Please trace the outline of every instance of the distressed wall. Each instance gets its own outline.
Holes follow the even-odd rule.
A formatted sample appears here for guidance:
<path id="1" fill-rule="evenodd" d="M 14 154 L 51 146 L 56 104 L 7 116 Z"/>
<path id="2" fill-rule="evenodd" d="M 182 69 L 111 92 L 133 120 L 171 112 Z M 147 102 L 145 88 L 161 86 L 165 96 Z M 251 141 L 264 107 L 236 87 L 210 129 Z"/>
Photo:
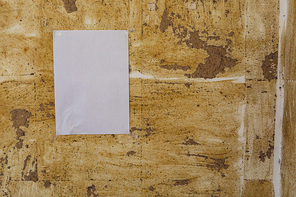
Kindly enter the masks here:
<path id="1" fill-rule="evenodd" d="M 282 51 L 282 60 L 285 71 L 284 83 L 285 87 L 285 102 L 284 106 L 283 127 L 282 150 L 282 164 L 281 168 L 282 184 L 282 196 L 296 196 L 295 177 L 296 170 L 295 159 L 295 129 L 296 117 L 295 110 L 296 76 L 295 69 L 296 57 L 295 59 L 296 49 L 295 45 L 296 43 L 296 30 L 295 26 L 296 16 L 295 14 L 296 6 L 295 2 L 291 0 L 288 0 L 288 16 L 286 27 L 282 41 L 284 45 Z"/>
<path id="2" fill-rule="evenodd" d="M 0 88 L 1 121 L 0 142 L 0 195 L 6 196 L 204 196 L 273 196 L 273 153 L 278 47 L 278 25 L 279 3 L 275 0 L 196 0 L 190 1 L 158 0 L 144 1 L 125 0 L 121 1 L 107 0 L 54 0 L 50 1 L 44 0 L 0 0 L 1 51 Z M 55 136 L 54 86 L 52 42 L 52 30 L 75 30 L 102 30 L 113 29 L 129 29 L 130 87 L 130 135 L 95 135 Z"/>

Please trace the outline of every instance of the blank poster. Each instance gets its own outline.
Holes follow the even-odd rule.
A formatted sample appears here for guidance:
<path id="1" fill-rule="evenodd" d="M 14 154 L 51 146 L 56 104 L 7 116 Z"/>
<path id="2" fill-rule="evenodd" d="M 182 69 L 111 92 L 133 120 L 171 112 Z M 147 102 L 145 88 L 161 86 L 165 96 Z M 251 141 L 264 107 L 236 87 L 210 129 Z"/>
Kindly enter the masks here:
<path id="1" fill-rule="evenodd" d="M 72 30 L 70 31 L 53 31 L 54 68 L 55 92 L 56 134 L 61 135 L 84 134 L 129 134 L 129 77 L 128 54 L 128 31 L 124 30 Z"/>

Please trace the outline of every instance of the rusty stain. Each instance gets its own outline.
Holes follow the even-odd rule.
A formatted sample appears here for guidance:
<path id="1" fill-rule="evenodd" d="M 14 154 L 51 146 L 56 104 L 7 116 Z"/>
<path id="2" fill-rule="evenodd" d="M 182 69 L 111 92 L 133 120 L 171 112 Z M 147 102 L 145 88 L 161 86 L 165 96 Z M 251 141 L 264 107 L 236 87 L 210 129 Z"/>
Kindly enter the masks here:
<path id="1" fill-rule="evenodd" d="M 32 117 L 31 112 L 30 112 L 24 109 L 15 109 L 11 111 L 10 110 L 11 118 L 11 119 L 13 123 L 13 128 L 14 126 L 17 130 L 20 126 L 23 126 L 27 128 L 28 128 L 29 125 L 28 118 Z"/>
<path id="2" fill-rule="evenodd" d="M 188 33 L 188 29 L 186 27 L 179 24 L 178 24 L 177 28 L 176 26 L 173 26 L 173 32 L 175 37 L 176 35 L 176 37 L 181 39 L 181 41 L 177 42 L 180 44 L 185 37 L 186 37 Z"/>
<path id="3" fill-rule="evenodd" d="M 187 145 L 201 145 L 201 144 L 196 142 L 192 139 L 188 139 L 188 140 L 182 143 L 182 144 Z"/>
<path id="4" fill-rule="evenodd" d="M 46 112 L 46 117 L 50 118 L 55 119 L 55 115 L 47 113 Z"/>
<path id="5" fill-rule="evenodd" d="M 207 45 L 205 40 L 204 42 L 199 35 L 199 31 L 197 30 L 198 31 L 189 32 L 190 38 L 184 41 L 189 48 L 201 49 L 205 49 Z"/>
<path id="6" fill-rule="evenodd" d="M 190 38 L 184 41 L 189 48 L 202 49 L 206 50 L 209 56 L 205 59 L 205 63 L 200 63 L 196 69 L 192 74 L 186 74 L 184 75 L 190 78 L 215 78 L 217 74 L 225 72 L 225 68 L 231 68 L 235 66 L 237 64 L 238 60 L 227 56 L 228 55 L 226 50 L 229 46 L 228 45 L 231 44 L 231 40 L 228 40 L 228 44 L 224 47 L 223 46 L 219 46 L 207 45 L 206 41 L 203 41 L 199 35 L 199 31 L 195 31 L 193 32 L 189 32 L 190 34 Z M 219 37 L 215 37 L 216 40 Z"/>
<path id="7" fill-rule="evenodd" d="M 146 133 L 144 136 L 148 137 L 149 136 L 153 133 L 154 129 L 150 128 L 151 127 L 143 129 L 142 129 L 134 127 L 130 127 L 132 128 L 130 130 L 131 134 L 135 131 L 145 131 Z"/>
<path id="8" fill-rule="evenodd" d="M 274 149 L 274 146 L 270 144 L 269 143 L 269 147 L 266 153 L 266 155 L 270 160 Z"/>
<path id="9" fill-rule="evenodd" d="M 221 46 L 207 46 L 207 48 L 206 49 L 209 55 L 210 56 L 205 59 L 205 64 L 199 64 L 199 65 L 194 73 L 190 74 L 186 74 L 184 75 L 190 78 L 199 78 L 199 77 L 207 79 L 208 78 L 212 78 L 216 77 L 217 74 L 222 73 L 223 73 L 225 68 L 230 68 L 234 67 L 237 63 L 237 60 L 227 56 L 227 53 L 225 48 Z"/>
<path id="10" fill-rule="evenodd" d="M 267 151 L 265 152 L 264 152 L 261 150 L 260 149 L 259 156 L 260 160 L 263 162 L 265 162 L 265 157 L 267 156 L 268 159 L 272 159 L 271 158 L 274 148 L 274 146 L 270 144 L 269 143 L 269 147 Z"/>
<path id="11" fill-rule="evenodd" d="M 48 106 L 55 107 L 55 103 L 53 102 L 49 102 L 48 104 L 50 105 Z"/>
<path id="12" fill-rule="evenodd" d="M 265 152 L 264 154 L 261 150 L 259 153 L 259 157 L 262 162 L 265 162 L 265 155 L 266 157 Z"/>
<path id="13" fill-rule="evenodd" d="M 77 11 L 76 0 L 63 0 L 65 9 L 66 9 L 67 13 L 71 13 Z"/>
<path id="14" fill-rule="evenodd" d="M 32 163 L 33 168 L 34 167 L 33 171 L 32 169 L 29 170 L 29 174 L 27 176 L 24 172 L 25 168 L 26 168 L 27 164 L 31 157 L 32 156 L 28 155 L 25 161 L 24 165 L 23 172 L 22 172 L 24 180 L 27 181 L 32 181 L 37 182 L 38 180 L 38 175 L 37 164 L 37 160 L 35 157 Z"/>
<path id="15" fill-rule="evenodd" d="M 170 17 L 168 12 L 166 8 L 165 8 L 163 12 L 163 13 L 159 27 L 160 31 L 160 32 L 164 33 L 165 31 L 169 26 L 173 26 L 172 18 Z"/>
<path id="16" fill-rule="evenodd" d="M 40 104 L 40 108 L 39 109 L 40 111 L 44 111 L 45 110 L 44 105 L 45 104 Z"/>
<path id="17" fill-rule="evenodd" d="M 150 191 L 154 191 L 154 188 L 155 187 L 151 186 L 148 188 Z"/>
<path id="18" fill-rule="evenodd" d="M 29 47 L 25 47 L 24 50 L 25 54 L 29 49 Z"/>
<path id="19" fill-rule="evenodd" d="M 3 164 L 8 164 L 8 158 L 7 154 L 4 158 L 2 157 L 0 158 L 0 162 L 2 165 L 3 168 Z"/>
<path id="20" fill-rule="evenodd" d="M 29 161 L 31 157 L 31 155 L 28 155 L 24 161 L 23 173 L 22 171 L 23 174 L 24 172 L 24 171 L 26 168 Z"/>
<path id="21" fill-rule="evenodd" d="M 50 188 L 51 184 L 52 183 L 48 180 L 44 181 L 44 187 L 46 188 Z"/>
<path id="22" fill-rule="evenodd" d="M 177 65 L 177 63 L 170 65 L 160 65 L 160 67 L 168 70 L 181 70 L 186 71 L 190 69 L 191 68 L 187 65 L 188 66 L 183 66 Z"/>
<path id="23" fill-rule="evenodd" d="M 225 164 L 225 159 L 226 161 L 227 157 L 222 159 L 218 159 L 214 158 L 199 154 L 186 154 L 187 156 L 191 156 L 203 158 L 209 162 L 206 165 L 206 167 L 213 170 L 217 170 L 219 173 L 221 169 L 225 169 L 225 170 L 230 166 L 227 164 Z"/>
<path id="24" fill-rule="evenodd" d="M 208 156 L 203 155 L 199 154 L 188 154 L 190 153 L 184 155 L 190 156 L 199 157 L 203 158 L 208 159 Z"/>
<path id="25" fill-rule="evenodd" d="M 162 58 L 159 63 L 161 64 L 165 62 L 164 58 L 163 60 Z"/>
<path id="26" fill-rule="evenodd" d="M 5 157 L 1 157 L 0 160 L 0 165 L 1 163 L 0 168 L 0 176 L 3 176 L 4 175 L 4 171 L 3 173 L 5 166 L 6 165 L 8 164 L 8 156 L 6 155 Z M 1 182 L 0 184 L 1 186 Z M 9 167 L 8 168 L 9 170 Z"/>
<path id="27" fill-rule="evenodd" d="M 16 132 L 17 137 L 16 138 L 18 141 L 15 146 L 16 146 L 17 149 L 21 149 L 23 145 L 23 139 L 22 139 L 19 137 L 25 136 L 25 130 L 24 132 L 21 128 L 20 130 L 20 126 L 23 126 L 27 128 L 29 127 L 28 117 L 29 119 L 31 116 L 31 112 L 28 111 L 24 109 L 15 109 L 11 111 L 10 110 L 11 117 L 12 123 L 13 121 L 13 127 L 16 128 L 17 131 Z"/>
<path id="28" fill-rule="evenodd" d="M 268 80 L 269 81 L 276 79 L 277 79 L 277 75 L 278 57 L 278 51 L 277 51 L 273 53 L 268 54 L 270 55 L 265 56 L 265 59 L 262 64 L 262 67 L 264 78 Z"/>
<path id="29" fill-rule="evenodd" d="M 129 156 L 135 155 L 137 153 L 134 151 L 128 151 L 126 155 Z"/>
<path id="30" fill-rule="evenodd" d="M 231 37 L 236 33 L 232 32 L 231 32 L 227 35 L 230 37 Z"/>
<path id="31" fill-rule="evenodd" d="M 208 36 L 207 39 L 212 40 L 216 40 L 216 41 L 220 40 L 220 36 Z"/>
<path id="32" fill-rule="evenodd" d="M 205 166 L 213 170 L 217 170 L 219 173 L 221 169 L 226 169 L 230 166 L 226 164 L 225 165 L 225 160 L 228 158 L 219 159 L 211 158 L 209 158 L 215 162 L 208 162 L 210 163 Z"/>
<path id="33" fill-rule="evenodd" d="M 173 180 L 174 184 L 174 186 L 184 185 L 188 185 L 190 181 L 191 180 L 185 179 L 183 180 Z"/>
<path id="34" fill-rule="evenodd" d="M 188 88 L 191 88 L 189 87 L 193 84 L 188 82 L 184 84 L 186 85 L 185 86 Z"/>
<path id="35" fill-rule="evenodd" d="M 87 196 L 92 196 L 93 194 L 93 197 L 99 197 L 99 195 L 97 194 L 95 194 L 96 189 L 95 185 L 92 184 L 92 185 L 87 188 Z"/>

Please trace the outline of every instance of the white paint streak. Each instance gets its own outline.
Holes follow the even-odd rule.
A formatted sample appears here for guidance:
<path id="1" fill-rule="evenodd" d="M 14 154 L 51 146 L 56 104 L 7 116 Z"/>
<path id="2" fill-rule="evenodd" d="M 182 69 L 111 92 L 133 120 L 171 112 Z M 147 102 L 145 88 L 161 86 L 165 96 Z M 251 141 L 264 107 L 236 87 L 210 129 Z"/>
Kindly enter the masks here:
<path id="1" fill-rule="evenodd" d="M 244 181 L 244 165 L 245 153 L 246 145 L 245 126 L 245 112 L 246 104 L 244 104 L 241 109 L 241 126 L 238 132 L 239 137 L 238 140 L 238 141 L 242 143 L 242 157 L 240 166 L 242 166 L 241 169 L 241 196 L 242 196 Z"/>
<path id="2" fill-rule="evenodd" d="M 213 82 L 228 81 L 232 81 L 234 83 L 245 83 L 245 76 L 238 77 L 220 78 L 207 79 L 199 78 L 165 78 L 157 78 L 152 76 L 146 75 L 143 74 L 138 71 L 134 72 L 133 71 L 130 75 L 130 78 L 137 78 L 148 79 L 165 80 L 185 80 L 189 81 L 204 82 Z"/>
<path id="3" fill-rule="evenodd" d="M 134 72 L 133 71 L 130 75 L 130 78 L 139 78 L 148 79 L 155 78 L 153 76 L 145 75 L 141 73 L 138 71 Z"/>
<path id="4" fill-rule="evenodd" d="M 245 143 L 244 128 L 245 130 L 244 126 L 245 122 L 244 124 L 245 111 L 246 105 L 245 103 L 242 107 L 241 116 L 241 126 L 238 132 L 239 137 L 239 141 Z"/>
<path id="5" fill-rule="evenodd" d="M 32 75 L 27 74 L 29 75 L 17 76 L 0 76 L 0 83 L 2 83 L 12 81 L 19 81 L 28 80 L 32 80 L 36 78 L 34 77 L 36 76 Z"/>
<path id="6" fill-rule="evenodd" d="M 245 83 L 245 76 L 242 76 L 240 77 L 224 78 L 219 78 L 207 79 L 205 80 L 209 82 L 224 81 L 232 81 L 234 83 Z"/>
<path id="7" fill-rule="evenodd" d="M 278 60 L 277 91 L 276 112 L 275 131 L 274 154 L 274 165 L 273 182 L 275 193 L 275 197 L 280 197 L 281 195 L 281 174 L 280 170 L 281 166 L 281 152 L 282 132 L 282 127 L 284 104 L 284 71 L 282 66 L 280 65 L 282 64 L 281 59 L 281 53 L 282 53 L 281 49 L 282 45 L 281 41 L 283 37 L 282 33 L 285 32 L 286 27 L 287 15 L 287 0 L 280 0 L 280 5 L 279 28 L 279 39 Z"/>
<path id="8" fill-rule="evenodd" d="M 0 31 L 1 34 L 11 34 L 22 35 L 26 37 L 36 37 L 37 35 L 37 33 L 35 32 L 30 32 L 31 29 L 27 29 L 29 28 L 23 25 L 17 24 L 13 26 L 8 29 L 4 29 Z"/>

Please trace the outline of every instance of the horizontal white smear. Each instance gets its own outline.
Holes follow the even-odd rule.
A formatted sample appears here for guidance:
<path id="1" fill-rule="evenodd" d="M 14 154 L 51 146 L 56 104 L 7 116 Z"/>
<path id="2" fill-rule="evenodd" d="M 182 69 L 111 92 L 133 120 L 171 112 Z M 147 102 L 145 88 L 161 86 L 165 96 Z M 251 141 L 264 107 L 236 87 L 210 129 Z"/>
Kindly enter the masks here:
<path id="1" fill-rule="evenodd" d="M 236 77 L 220 78 L 207 79 L 199 78 L 156 78 L 152 76 L 143 74 L 138 71 L 134 72 L 133 71 L 130 75 L 130 78 L 135 78 L 148 79 L 165 80 L 176 80 L 183 79 L 192 81 L 203 82 L 210 82 L 227 81 L 232 81 L 234 83 L 245 83 L 245 76 Z"/>

